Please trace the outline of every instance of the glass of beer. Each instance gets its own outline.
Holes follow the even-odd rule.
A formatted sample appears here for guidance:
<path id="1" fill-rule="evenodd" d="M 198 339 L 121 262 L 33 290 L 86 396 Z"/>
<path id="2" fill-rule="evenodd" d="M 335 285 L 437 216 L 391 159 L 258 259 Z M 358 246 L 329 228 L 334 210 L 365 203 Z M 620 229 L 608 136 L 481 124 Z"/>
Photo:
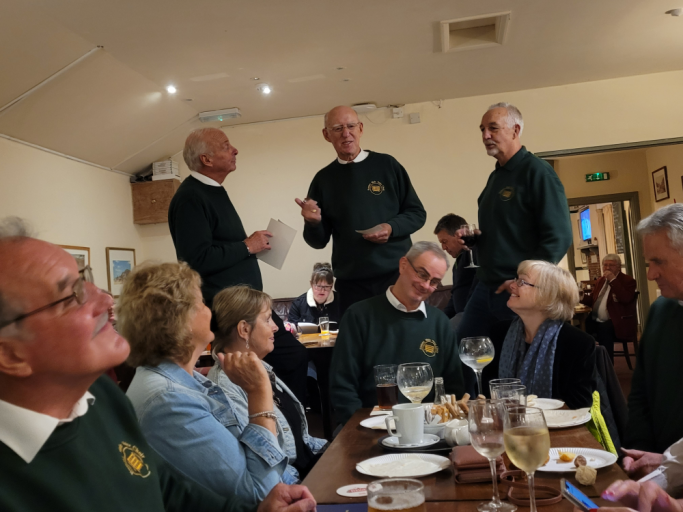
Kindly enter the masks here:
<path id="1" fill-rule="evenodd" d="M 321 336 L 325 337 L 329 337 L 330 331 L 330 324 L 329 317 L 320 317 L 319 320 L 319 325 L 321 332 Z"/>
<path id="2" fill-rule="evenodd" d="M 424 492 L 424 486 L 420 481 L 412 479 L 402 478 L 391 478 L 375 481 L 370 483 L 367 488 L 367 493 L 368 512 L 426 512 Z"/>
<path id="3" fill-rule="evenodd" d="M 534 471 L 545 463 L 549 455 L 550 441 L 549 434 L 544 415 L 541 409 L 522 406 L 507 406 L 504 423 L 504 443 L 506 452 L 510 460 L 527 474 L 530 499 L 530 512 L 537 512 L 534 493 Z"/>
<path id="4" fill-rule="evenodd" d="M 393 406 L 398 404 L 397 366 L 397 365 L 388 364 L 386 365 L 378 365 L 374 366 L 374 373 L 376 385 L 378 402 L 378 406 L 380 410 L 391 410 Z"/>

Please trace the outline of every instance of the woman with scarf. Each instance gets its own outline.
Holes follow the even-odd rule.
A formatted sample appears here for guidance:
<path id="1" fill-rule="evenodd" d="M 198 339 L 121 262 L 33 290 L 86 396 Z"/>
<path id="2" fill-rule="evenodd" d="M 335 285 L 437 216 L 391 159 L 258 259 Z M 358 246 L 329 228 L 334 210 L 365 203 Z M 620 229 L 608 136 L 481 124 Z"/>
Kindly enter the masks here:
<path id="1" fill-rule="evenodd" d="M 507 304 L 519 317 L 510 323 L 499 325 L 491 335 L 496 349 L 496 358 L 487 374 L 489 378 L 520 378 L 527 389 L 527 395 L 536 395 L 540 398 L 552 398 L 564 401 L 571 410 L 592 406 L 592 394 L 596 387 L 594 380 L 595 356 L 595 341 L 591 336 L 569 324 L 579 299 L 577 286 L 569 272 L 553 264 L 544 261 L 528 260 L 519 264 L 518 277 L 511 285 L 511 296 Z"/>

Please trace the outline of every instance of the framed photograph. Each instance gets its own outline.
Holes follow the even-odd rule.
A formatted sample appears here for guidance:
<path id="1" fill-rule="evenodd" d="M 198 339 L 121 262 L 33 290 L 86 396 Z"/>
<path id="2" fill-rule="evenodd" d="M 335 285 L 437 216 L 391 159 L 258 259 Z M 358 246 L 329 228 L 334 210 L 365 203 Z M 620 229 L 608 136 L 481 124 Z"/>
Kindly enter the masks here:
<path id="1" fill-rule="evenodd" d="M 107 270 L 108 288 L 114 297 L 119 297 L 124 280 L 136 265 L 135 254 L 135 249 L 106 247 Z"/>
<path id="2" fill-rule="evenodd" d="M 58 245 L 62 248 L 67 252 L 72 255 L 77 262 L 79 270 L 90 264 L 90 250 L 88 247 L 84 247 L 64 245 Z"/>
<path id="3" fill-rule="evenodd" d="M 668 167 L 664 166 L 652 172 L 653 184 L 654 189 L 655 201 L 658 202 L 670 198 L 669 189 L 667 172 L 667 168 Z"/>
<path id="4" fill-rule="evenodd" d="M 583 264 L 587 264 L 587 257 L 586 253 L 582 251 L 581 254 L 582 265 Z"/>

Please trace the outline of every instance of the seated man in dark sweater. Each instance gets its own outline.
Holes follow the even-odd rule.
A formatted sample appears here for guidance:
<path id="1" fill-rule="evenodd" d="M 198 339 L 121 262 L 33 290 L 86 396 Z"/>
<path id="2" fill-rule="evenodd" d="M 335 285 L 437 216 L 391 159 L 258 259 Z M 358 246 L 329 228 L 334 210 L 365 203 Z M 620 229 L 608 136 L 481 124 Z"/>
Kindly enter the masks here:
<path id="1" fill-rule="evenodd" d="M 376 406 L 377 400 L 373 371 L 374 366 L 380 364 L 396 364 L 412 362 L 425 362 L 430 364 L 435 377 L 444 377 L 445 391 L 460 397 L 464 392 L 461 368 L 454 332 L 451 328 L 447 317 L 438 309 L 428 305 L 424 302 L 439 285 L 448 268 L 447 257 L 437 244 L 430 242 L 417 242 L 399 262 L 399 277 L 396 283 L 387 289 L 385 294 L 359 302 L 350 307 L 342 320 L 332 359 L 330 373 L 330 389 L 331 401 L 339 421 L 345 423 L 358 408 Z M 433 399 L 433 391 L 423 401 L 428 402 Z"/>
<path id="2" fill-rule="evenodd" d="M 167 511 L 250 511 L 236 496 L 221 497 L 173 469 L 146 442 L 129 401 L 104 372 L 124 361 L 129 353 L 128 343 L 114 330 L 107 311 L 113 304 L 111 297 L 84 280 L 73 257 L 57 246 L 29 237 L 20 222 L 0 222 L 0 384 L 0 474 L 2 478 L 0 509 L 4 512 L 66 510 L 74 512 Z M 305 512 L 315 509 L 315 501 L 305 487 L 278 484 L 258 507 L 261 512 Z"/>

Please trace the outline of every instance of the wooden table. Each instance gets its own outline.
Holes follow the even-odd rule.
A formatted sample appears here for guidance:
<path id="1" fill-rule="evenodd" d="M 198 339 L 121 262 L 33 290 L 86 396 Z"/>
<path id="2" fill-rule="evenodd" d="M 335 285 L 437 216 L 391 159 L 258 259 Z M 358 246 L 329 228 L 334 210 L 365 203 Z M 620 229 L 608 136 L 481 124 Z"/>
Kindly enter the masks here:
<path id="1" fill-rule="evenodd" d="M 586 320 L 592 311 L 592 308 L 589 307 L 582 304 L 578 304 L 574 309 L 573 320 L 577 321 L 581 330 L 585 332 L 586 330 L 586 326 L 585 324 Z"/>
<path id="2" fill-rule="evenodd" d="M 378 478 L 361 474 L 355 470 L 356 463 L 374 457 L 387 454 L 376 441 L 387 432 L 364 428 L 359 425 L 360 421 L 368 417 L 371 409 L 367 408 L 356 412 L 331 444 L 303 482 L 311 491 L 318 503 L 325 504 L 363 502 L 366 498 L 347 498 L 337 495 L 336 489 L 345 485 L 359 483 L 368 483 Z M 490 483 L 474 484 L 455 484 L 453 472 L 450 468 L 420 479 L 425 485 L 426 502 L 474 502 L 470 508 L 470 504 L 458 504 L 458 510 L 475 510 L 477 502 L 491 499 L 492 487 Z M 580 447 L 601 449 L 601 447 L 584 426 L 550 430 L 552 447 Z M 617 464 L 598 470 L 598 479 L 593 487 L 579 486 L 582 491 L 592 499 L 596 498 L 616 479 L 629 479 Z M 553 473 L 535 472 L 535 482 L 540 485 L 548 485 L 559 489 L 562 476 L 577 485 L 572 473 Z M 572 509 L 564 499 L 563 502 L 545 509 L 549 510 Z M 427 509 L 441 512 L 440 504 Z M 501 497 L 508 487 L 501 483 Z"/>
<path id="3" fill-rule="evenodd" d="M 324 437 L 331 441 L 334 428 L 334 424 L 329 389 L 329 372 L 334 344 L 336 340 L 336 335 L 331 335 L 325 338 L 316 333 L 314 334 L 302 334 L 298 340 L 304 344 L 308 350 L 309 360 L 315 364 L 317 372 L 317 377 L 321 400 L 321 407 Z"/>

